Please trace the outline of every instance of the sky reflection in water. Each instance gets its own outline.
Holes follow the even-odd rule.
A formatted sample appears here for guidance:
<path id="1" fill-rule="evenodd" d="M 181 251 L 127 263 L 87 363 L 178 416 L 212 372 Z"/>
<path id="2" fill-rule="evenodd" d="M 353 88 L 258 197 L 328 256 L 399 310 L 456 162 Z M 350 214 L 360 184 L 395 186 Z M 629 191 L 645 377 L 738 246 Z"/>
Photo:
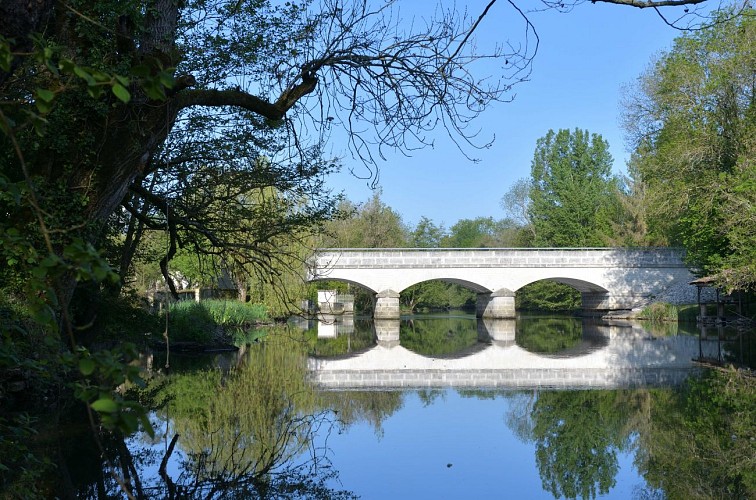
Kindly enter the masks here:
<path id="1" fill-rule="evenodd" d="M 265 342 L 243 346 L 237 354 L 205 360 L 216 368 L 157 374 L 150 385 L 165 403 L 154 415 L 159 438 L 152 448 L 159 460 L 174 433 L 181 436 L 168 468 L 173 482 L 189 487 L 201 479 L 207 491 L 227 482 L 231 489 L 217 488 L 218 495 L 257 493 L 266 470 L 278 471 L 272 483 L 279 493 L 315 480 L 299 498 L 311 498 L 317 490 L 324 499 L 344 491 L 366 498 L 664 498 L 645 479 L 672 477 L 664 472 L 692 454 L 678 446 L 688 413 L 699 419 L 708 410 L 712 416 L 709 434 L 715 438 L 723 429 L 719 406 L 695 407 L 683 415 L 670 383 L 681 384 L 695 369 L 690 359 L 700 355 L 698 336 L 653 333 L 631 324 L 609 326 L 565 318 L 542 318 L 513 322 L 485 323 L 470 317 L 445 317 L 379 324 L 357 321 L 350 325 L 326 324 L 327 338 L 319 338 L 313 329 L 302 335 L 294 331 L 271 333 Z M 671 488 L 714 484 L 691 462 L 681 469 L 688 477 L 664 486 Z M 163 490 L 168 483 L 155 476 L 156 461 L 143 462 L 144 482 Z M 137 458 L 145 436 L 130 440 L 129 450 Z M 722 463 L 721 471 L 732 471 L 732 464 Z M 315 391 L 305 379 L 319 382 Z M 707 350 L 718 348 L 705 339 Z M 270 446 L 280 447 L 270 456 Z"/>
<path id="2" fill-rule="evenodd" d="M 465 397 L 454 389 L 445 389 L 427 406 L 415 391 L 409 391 L 403 396 L 404 405 L 399 411 L 384 421 L 380 433 L 367 423 L 356 423 L 340 434 L 330 436 L 328 444 L 332 451 L 333 466 L 338 470 L 342 487 L 368 499 L 404 498 L 425 499 L 504 498 L 555 498 L 552 494 L 544 490 L 536 463 L 534 443 L 521 441 L 507 425 L 507 415 L 511 413 L 514 393 L 491 395 L 492 399 Z M 633 453 L 620 453 L 617 457 L 619 471 L 615 477 L 616 483 L 606 496 L 597 494 L 597 498 L 631 498 L 634 487 L 645 483 L 632 465 Z"/>
<path id="3" fill-rule="evenodd" d="M 587 375 L 584 382 L 566 384 L 571 390 L 554 391 L 540 385 L 539 381 L 493 383 L 505 387 L 481 389 L 475 385 L 492 385 L 477 372 L 482 367 L 495 371 L 497 364 L 506 364 L 501 372 L 529 370 L 526 375 L 548 371 L 581 371 L 603 374 L 615 368 L 643 367 L 652 370 L 669 368 L 686 376 L 694 369 L 690 359 L 698 356 L 698 338 L 685 335 L 657 337 L 637 325 L 599 326 L 568 318 L 539 318 L 484 327 L 473 318 L 448 317 L 375 327 L 377 338 L 373 345 L 357 340 L 358 350 L 319 355 L 309 363 L 316 380 L 329 387 L 345 385 L 355 389 L 408 385 L 400 393 L 401 407 L 376 425 L 364 421 L 352 423 L 327 439 L 333 465 L 339 472 L 340 486 L 365 498 L 545 498 L 561 497 L 630 498 L 639 494 L 655 494 L 633 465 L 636 439 L 630 421 L 640 409 L 638 402 L 651 398 L 642 384 L 631 383 L 640 389 L 596 390 L 596 375 Z M 347 336 L 365 337 L 362 324 L 351 330 L 350 326 L 325 324 L 329 337 Z M 455 371 L 473 379 L 466 383 L 434 372 Z M 420 372 L 420 377 L 396 378 L 395 371 Z M 443 342 L 458 345 L 459 356 L 449 353 Z M 477 330 L 477 347 L 470 345 L 470 329 Z M 612 388 L 624 387 L 617 379 L 606 384 Z M 348 400 L 353 393 L 347 391 L 334 393 Z M 665 380 L 652 378 L 655 386 L 665 385 Z M 573 442 L 574 450 L 556 449 Z M 439 345 L 438 356 L 432 352 L 434 342 Z M 414 334 L 418 332 L 425 336 L 422 342 Z M 685 378 L 674 377 L 677 384 Z"/>

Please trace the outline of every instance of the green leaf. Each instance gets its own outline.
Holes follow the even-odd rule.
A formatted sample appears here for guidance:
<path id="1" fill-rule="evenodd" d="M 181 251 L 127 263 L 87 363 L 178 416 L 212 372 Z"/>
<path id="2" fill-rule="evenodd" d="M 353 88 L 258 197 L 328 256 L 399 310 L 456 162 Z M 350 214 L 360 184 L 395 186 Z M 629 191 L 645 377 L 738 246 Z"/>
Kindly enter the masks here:
<path id="1" fill-rule="evenodd" d="M 93 373 L 96 366 L 95 362 L 90 358 L 84 358 L 79 361 L 79 369 L 83 375 L 88 376 Z"/>
<path id="2" fill-rule="evenodd" d="M 35 105 L 39 111 L 39 112 L 44 114 L 48 113 L 51 109 L 51 107 L 49 103 L 43 100 L 35 100 Z"/>
<path id="3" fill-rule="evenodd" d="M 96 84 L 96 82 L 90 73 L 84 68 L 80 66 L 74 66 L 73 71 L 75 75 L 85 80 L 87 84 L 91 86 Z"/>
<path id="4" fill-rule="evenodd" d="M 89 406 L 96 411 L 101 412 L 111 413 L 115 412 L 119 409 L 119 405 L 111 398 L 100 398 L 94 402 Z"/>
<path id="5" fill-rule="evenodd" d="M 59 63 L 59 68 L 63 71 L 69 73 L 74 72 L 75 67 L 75 63 L 72 60 L 68 59 L 61 59 Z"/>
<path id="6" fill-rule="evenodd" d="M 161 71 L 158 77 L 160 82 L 164 87 L 169 88 L 173 88 L 175 84 L 175 79 L 172 73 L 165 71 Z"/>
<path id="7" fill-rule="evenodd" d="M 12 63 L 13 55 L 8 44 L 4 42 L 0 44 L 0 69 L 4 71 L 9 71 Z"/>
<path id="8" fill-rule="evenodd" d="M 99 71 L 94 71 L 91 73 L 93 78 L 98 82 L 102 83 L 109 82 L 112 78 L 107 74 L 103 72 Z"/>
<path id="9" fill-rule="evenodd" d="M 133 414 L 129 413 L 122 413 L 121 416 L 121 429 L 125 434 L 129 434 L 138 430 L 138 421 L 137 417 Z"/>
<path id="10" fill-rule="evenodd" d="M 33 268 L 31 271 L 32 276 L 39 279 L 44 279 L 47 275 L 47 268 L 40 266 Z"/>
<path id="11" fill-rule="evenodd" d="M 145 432 L 151 437 L 149 438 L 155 438 L 155 432 L 153 427 L 146 412 L 139 412 L 139 418 L 141 422 Z"/>
<path id="12" fill-rule="evenodd" d="M 42 100 L 48 103 L 52 101 L 53 100 L 55 96 L 54 92 L 50 91 L 51 90 L 41 88 L 37 88 L 36 93 L 37 97 Z"/>
<path id="13" fill-rule="evenodd" d="M 131 98 L 129 91 L 125 87 L 118 83 L 115 83 L 112 87 L 112 91 L 115 96 L 120 100 L 126 104 Z"/>

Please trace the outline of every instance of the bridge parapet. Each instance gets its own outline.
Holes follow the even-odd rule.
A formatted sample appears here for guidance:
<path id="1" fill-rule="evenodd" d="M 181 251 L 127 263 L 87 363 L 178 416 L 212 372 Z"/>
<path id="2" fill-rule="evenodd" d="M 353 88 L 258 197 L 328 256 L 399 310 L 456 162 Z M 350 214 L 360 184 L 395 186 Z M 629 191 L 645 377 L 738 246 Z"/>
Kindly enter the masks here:
<path id="1" fill-rule="evenodd" d="M 682 268 L 686 267 L 682 260 L 683 253 L 681 249 L 667 248 L 545 248 L 530 249 L 516 248 L 445 249 L 435 248 L 373 249 L 344 249 L 335 248 L 318 250 L 314 258 L 310 260 L 311 268 L 318 269 L 357 268 L 375 268 L 388 269 L 411 268 L 455 268 L 459 267 L 476 268 L 501 267 L 641 267 L 673 267 Z"/>

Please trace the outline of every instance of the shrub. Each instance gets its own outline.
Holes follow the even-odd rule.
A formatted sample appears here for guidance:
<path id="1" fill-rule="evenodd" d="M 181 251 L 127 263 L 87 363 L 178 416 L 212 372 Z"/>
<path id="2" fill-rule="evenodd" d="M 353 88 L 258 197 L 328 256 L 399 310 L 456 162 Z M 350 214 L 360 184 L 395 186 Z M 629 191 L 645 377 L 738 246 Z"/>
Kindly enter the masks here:
<path id="1" fill-rule="evenodd" d="M 260 304 L 247 304 L 236 301 L 214 300 L 209 300 L 200 302 L 186 301 L 176 302 L 170 306 L 168 314 L 168 329 L 173 340 L 206 343 L 212 341 L 216 330 L 218 326 L 231 330 L 246 329 L 267 319 L 267 312 L 265 306 Z"/>
<path id="2" fill-rule="evenodd" d="M 204 306 L 200 303 L 188 301 L 183 301 L 172 304 L 168 309 L 168 318 L 167 325 L 169 333 L 171 339 L 177 341 L 192 341 L 204 343 L 212 341 L 215 324 L 213 319 Z"/>
<path id="3" fill-rule="evenodd" d="M 249 326 L 267 319 L 267 314 L 266 307 L 261 304 L 249 304 L 236 301 L 214 300 L 202 301 L 201 303 L 216 324 L 223 326 Z"/>
<path id="4" fill-rule="evenodd" d="M 697 305 L 677 305 L 661 302 L 657 302 L 650 305 L 642 310 L 639 317 L 641 319 L 658 322 L 695 322 L 698 312 Z"/>

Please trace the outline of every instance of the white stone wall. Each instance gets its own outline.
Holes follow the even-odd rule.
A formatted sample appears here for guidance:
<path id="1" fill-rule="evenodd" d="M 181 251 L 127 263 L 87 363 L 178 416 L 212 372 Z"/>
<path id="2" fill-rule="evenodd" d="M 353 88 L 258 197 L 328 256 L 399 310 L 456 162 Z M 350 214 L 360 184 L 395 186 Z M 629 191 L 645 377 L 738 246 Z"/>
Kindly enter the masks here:
<path id="1" fill-rule="evenodd" d="M 321 250 L 311 261 L 308 279 L 337 279 L 359 284 L 377 293 L 388 290 L 399 292 L 414 284 L 430 280 L 443 280 L 460 284 L 480 293 L 502 293 L 513 292 L 532 282 L 549 279 L 568 284 L 585 294 L 595 294 L 586 300 L 586 307 L 597 309 L 628 309 L 642 306 L 669 290 L 683 290 L 675 295 L 689 298 L 696 288 L 687 284 L 695 278 L 682 261 L 682 253 L 677 249 L 656 248 L 652 249 L 387 249 L 366 250 L 350 249 Z"/>
<path id="2" fill-rule="evenodd" d="M 633 325 L 605 326 L 586 326 L 585 334 L 598 335 L 604 340 L 598 348 L 568 356 L 553 356 L 532 353 L 516 345 L 505 345 L 495 342 L 462 358 L 434 358 L 420 355 L 400 346 L 401 338 L 391 343 L 381 343 L 369 350 L 344 358 L 312 358 L 308 361 L 311 379 L 321 386 L 329 388 L 474 387 L 625 387 L 675 383 L 684 380 L 695 368 L 691 360 L 701 353 L 708 356 L 717 354 L 717 342 L 707 342 L 700 346 L 698 337 L 689 336 L 651 337 L 643 330 L 636 330 Z M 506 330 L 512 322 L 498 321 Z"/>

